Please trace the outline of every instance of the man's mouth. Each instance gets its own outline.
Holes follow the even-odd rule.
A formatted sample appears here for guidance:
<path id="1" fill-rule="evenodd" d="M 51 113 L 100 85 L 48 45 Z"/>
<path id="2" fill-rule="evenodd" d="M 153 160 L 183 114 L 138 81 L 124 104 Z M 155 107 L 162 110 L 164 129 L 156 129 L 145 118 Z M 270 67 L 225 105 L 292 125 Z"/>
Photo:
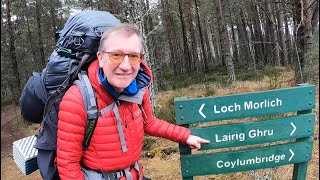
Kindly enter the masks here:
<path id="1" fill-rule="evenodd" d="M 130 74 L 118 74 L 116 73 L 117 76 L 126 77 L 132 75 Z"/>

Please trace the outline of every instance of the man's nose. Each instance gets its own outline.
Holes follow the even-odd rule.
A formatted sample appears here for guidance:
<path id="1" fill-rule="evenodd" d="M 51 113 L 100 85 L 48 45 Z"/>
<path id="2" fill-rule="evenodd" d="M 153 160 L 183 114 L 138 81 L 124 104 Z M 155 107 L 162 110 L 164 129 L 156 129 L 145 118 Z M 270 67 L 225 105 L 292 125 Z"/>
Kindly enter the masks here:
<path id="1" fill-rule="evenodd" d="M 120 64 L 119 67 L 123 70 L 130 70 L 131 68 L 130 60 L 129 59 L 128 55 L 125 55 L 123 60 Z"/>

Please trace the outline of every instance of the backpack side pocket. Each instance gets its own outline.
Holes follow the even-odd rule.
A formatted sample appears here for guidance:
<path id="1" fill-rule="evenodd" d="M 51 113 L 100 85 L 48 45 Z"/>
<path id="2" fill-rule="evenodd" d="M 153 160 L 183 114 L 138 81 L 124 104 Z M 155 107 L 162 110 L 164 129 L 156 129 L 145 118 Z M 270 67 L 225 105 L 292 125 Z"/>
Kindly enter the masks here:
<path id="1" fill-rule="evenodd" d="M 41 122 L 43 118 L 43 112 L 46 101 L 48 96 L 42 79 L 41 77 L 41 73 L 37 72 L 33 72 L 33 74 L 28 80 L 24 87 L 24 88 L 20 97 L 20 104 L 21 112 L 23 119 L 29 122 L 34 123 L 41 123 Z"/>

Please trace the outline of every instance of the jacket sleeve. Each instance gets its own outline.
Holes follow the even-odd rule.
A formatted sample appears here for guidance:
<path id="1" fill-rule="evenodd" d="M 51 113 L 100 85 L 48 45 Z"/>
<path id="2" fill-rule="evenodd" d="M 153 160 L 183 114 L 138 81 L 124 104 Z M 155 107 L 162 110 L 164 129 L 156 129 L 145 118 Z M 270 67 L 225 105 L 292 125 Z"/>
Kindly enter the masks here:
<path id="1" fill-rule="evenodd" d="M 150 100 L 150 98 L 148 90 L 147 90 L 143 98 L 143 100 L 142 105 L 146 115 L 144 129 L 147 134 L 154 136 L 162 137 L 173 141 L 181 143 L 185 143 L 187 140 L 191 132 L 190 130 L 184 127 L 172 124 L 166 121 L 157 118 L 153 116 Z"/>
<path id="2" fill-rule="evenodd" d="M 82 144 L 84 137 L 85 126 L 86 120 L 86 112 L 80 91 L 78 87 L 74 85 L 68 89 L 63 98 L 60 104 L 60 110 L 58 114 L 58 119 L 57 146 L 57 161 L 58 171 L 61 179 L 64 180 L 72 179 L 83 180 L 84 178 L 83 173 L 81 169 L 80 162 L 83 152 L 82 148 Z"/>

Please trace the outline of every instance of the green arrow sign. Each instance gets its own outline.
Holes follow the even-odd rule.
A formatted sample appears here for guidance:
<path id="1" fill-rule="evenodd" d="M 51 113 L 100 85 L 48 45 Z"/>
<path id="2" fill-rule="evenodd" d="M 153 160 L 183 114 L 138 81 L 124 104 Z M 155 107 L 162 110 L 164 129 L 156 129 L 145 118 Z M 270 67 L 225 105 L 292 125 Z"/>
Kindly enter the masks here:
<path id="1" fill-rule="evenodd" d="M 314 114 L 304 114 L 301 115 L 283 118 L 261 121 L 240 123 L 236 124 L 205 127 L 190 128 L 193 134 L 209 140 L 210 140 L 211 144 L 202 144 L 201 150 L 221 148 L 239 146 L 249 145 L 270 142 L 307 137 L 312 135 L 314 131 L 314 121 L 315 117 Z"/>
<path id="2" fill-rule="evenodd" d="M 211 174 L 220 174 L 234 172 L 244 171 L 274 167 L 288 164 L 292 164 L 309 161 L 311 157 L 313 142 L 309 140 L 309 141 L 272 146 L 238 151 L 224 152 L 205 154 L 181 155 L 181 162 L 182 176 L 184 177 L 199 176 Z"/>
<path id="3" fill-rule="evenodd" d="M 258 116 L 267 115 L 297 111 L 301 111 L 315 108 L 315 85 L 306 85 L 297 87 L 280 89 L 276 90 L 252 93 L 234 95 L 219 97 L 198 98 L 190 99 L 176 98 L 175 101 L 176 122 L 179 124 L 186 124 L 204 122 L 219 120 L 242 118 L 252 116 Z"/>

